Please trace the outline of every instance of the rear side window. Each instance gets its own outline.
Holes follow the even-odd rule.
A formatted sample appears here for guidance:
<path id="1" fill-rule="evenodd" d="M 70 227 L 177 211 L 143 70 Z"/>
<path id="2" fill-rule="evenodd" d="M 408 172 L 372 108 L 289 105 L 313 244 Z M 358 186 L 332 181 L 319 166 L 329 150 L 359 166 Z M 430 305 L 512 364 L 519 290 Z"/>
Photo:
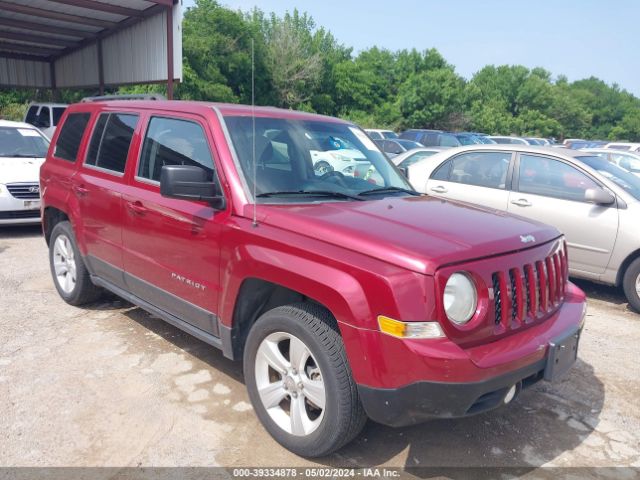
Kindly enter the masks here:
<path id="1" fill-rule="evenodd" d="M 28 110 L 25 118 L 25 122 L 33 125 L 36 121 L 37 117 L 38 106 L 31 106 Z"/>
<path id="2" fill-rule="evenodd" d="M 60 133 L 58 137 L 54 152 L 55 157 L 74 162 L 76 161 L 78 150 L 83 136 L 90 118 L 90 113 L 76 113 L 68 115 L 63 125 Z"/>
<path id="3" fill-rule="evenodd" d="M 432 174 L 431 179 L 441 181 L 448 181 L 452 163 L 454 163 L 450 160 L 449 160 L 436 169 L 436 171 Z"/>
<path id="4" fill-rule="evenodd" d="M 138 116 L 131 114 L 110 113 L 100 115 L 93 133 L 85 164 L 112 171 L 119 173 L 124 173 L 129 150 L 134 131 L 138 120 Z"/>
<path id="5" fill-rule="evenodd" d="M 51 127 L 50 111 L 49 107 L 42 107 L 36 119 L 35 126 L 41 128 L 47 128 Z"/>
<path id="6" fill-rule="evenodd" d="M 493 188 L 505 189 L 509 165 L 511 160 L 512 152 L 471 152 L 457 156 L 453 160 L 452 169 L 450 175 L 450 181 L 469 185 Z"/>
<path id="7" fill-rule="evenodd" d="M 153 117 L 150 121 L 144 142 L 137 176 L 159 182 L 161 174 L 162 167 L 166 165 L 188 165 L 197 166 L 206 170 L 208 180 L 212 181 L 214 168 L 211 154 L 205 134 L 201 126 L 197 123 L 192 121 L 159 117 Z"/>
<path id="8" fill-rule="evenodd" d="M 54 107 L 53 110 L 53 126 L 57 126 L 63 113 L 65 112 L 66 108 L 67 107 Z"/>

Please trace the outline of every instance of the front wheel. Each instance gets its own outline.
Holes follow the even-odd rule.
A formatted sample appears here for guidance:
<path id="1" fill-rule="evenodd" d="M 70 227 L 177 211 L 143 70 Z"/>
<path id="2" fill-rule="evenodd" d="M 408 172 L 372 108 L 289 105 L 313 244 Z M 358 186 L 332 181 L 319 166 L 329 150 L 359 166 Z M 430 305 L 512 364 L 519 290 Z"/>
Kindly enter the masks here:
<path id="1" fill-rule="evenodd" d="M 294 453 L 307 457 L 319 457 L 334 452 L 357 436 L 367 419 L 358 396 L 357 388 L 351 374 L 343 344 L 335 319 L 323 307 L 304 303 L 276 308 L 263 314 L 250 330 L 244 352 L 244 374 L 250 399 L 260 420 L 275 440 Z"/>
<path id="2" fill-rule="evenodd" d="M 631 307 L 640 313 L 640 257 L 631 263 L 626 270 L 623 279 L 623 287 L 625 295 Z"/>

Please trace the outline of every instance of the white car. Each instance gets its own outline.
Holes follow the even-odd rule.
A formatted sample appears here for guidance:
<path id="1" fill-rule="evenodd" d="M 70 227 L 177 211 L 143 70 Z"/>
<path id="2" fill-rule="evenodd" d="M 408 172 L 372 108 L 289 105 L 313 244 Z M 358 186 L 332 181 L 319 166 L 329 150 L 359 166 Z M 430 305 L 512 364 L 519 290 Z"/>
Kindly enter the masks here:
<path id="1" fill-rule="evenodd" d="M 520 137 L 506 136 L 488 136 L 488 138 L 492 140 L 498 144 L 507 144 L 526 145 L 530 145 L 533 143 L 528 140 L 524 138 Z"/>
<path id="2" fill-rule="evenodd" d="M 25 115 L 24 122 L 36 127 L 50 139 L 52 138 L 59 121 L 62 115 L 68 106 L 67 104 L 49 103 L 31 103 L 28 108 Z"/>
<path id="3" fill-rule="evenodd" d="M 398 139 L 398 134 L 392 130 L 378 129 L 365 129 L 365 132 L 369 135 L 371 139 L 375 140 L 390 139 Z"/>
<path id="4" fill-rule="evenodd" d="M 27 123 L 0 120 L 0 225 L 15 224 L 31 224 L 40 222 L 40 199 L 39 170 L 45 159 L 49 145 L 49 141 L 38 129 Z"/>
<path id="5" fill-rule="evenodd" d="M 621 151 L 613 149 L 600 148 L 598 149 L 583 149 L 581 150 L 601 157 L 615 164 L 633 174 L 640 177 L 640 152 Z"/>
<path id="6" fill-rule="evenodd" d="M 450 147 L 443 147 L 435 146 L 433 147 L 422 147 L 409 150 L 390 159 L 395 165 L 401 168 L 407 168 L 411 165 L 425 158 L 441 152 Z"/>
<path id="7" fill-rule="evenodd" d="M 609 149 L 627 151 L 636 152 L 640 152 L 640 143 L 618 142 L 612 142 L 605 145 L 604 148 Z"/>

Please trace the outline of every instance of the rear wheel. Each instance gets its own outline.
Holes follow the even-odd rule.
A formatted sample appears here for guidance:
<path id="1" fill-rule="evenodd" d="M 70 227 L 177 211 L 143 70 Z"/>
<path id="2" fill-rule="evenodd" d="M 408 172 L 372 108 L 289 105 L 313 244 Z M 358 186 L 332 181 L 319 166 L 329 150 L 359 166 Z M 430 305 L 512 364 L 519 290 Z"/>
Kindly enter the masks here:
<path id="1" fill-rule="evenodd" d="M 54 225 L 49 244 L 49 253 L 50 267 L 55 287 L 62 298 L 71 305 L 80 305 L 94 301 L 100 297 L 102 290 L 91 282 L 90 275 L 85 266 L 77 246 L 71 225 L 67 220 Z"/>
<path id="2" fill-rule="evenodd" d="M 640 257 L 631 263 L 626 270 L 623 279 L 623 287 L 625 295 L 631 307 L 640 313 Z"/>
<path id="3" fill-rule="evenodd" d="M 323 456 L 333 452 L 352 440 L 361 430 L 366 420 L 351 373 L 335 319 L 322 307 L 311 304 L 298 304 L 275 308 L 260 317 L 249 332 L 244 355 L 244 371 L 248 392 L 254 408 L 263 425 L 278 442 L 293 452 L 306 457 Z"/>

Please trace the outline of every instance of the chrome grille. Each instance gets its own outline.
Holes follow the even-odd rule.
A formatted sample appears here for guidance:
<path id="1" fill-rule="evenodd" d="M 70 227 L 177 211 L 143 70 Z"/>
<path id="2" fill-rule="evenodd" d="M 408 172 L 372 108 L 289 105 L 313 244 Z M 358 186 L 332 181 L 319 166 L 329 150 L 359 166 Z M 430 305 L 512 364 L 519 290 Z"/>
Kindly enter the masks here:
<path id="1" fill-rule="evenodd" d="M 565 245 L 560 250 L 544 259 L 505 271 L 493 272 L 492 279 L 494 299 L 495 324 L 506 329 L 513 329 L 525 323 L 531 322 L 555 311 L 563 301 L 568 277 L 568 269 Z"/>
<path id="2" fill-rule="evenodd" d="M 13 197 L 20 199 L 40 199 L 40 189 L 38 183 L 15 183 L 13 184 L 8 184 L 7 187 L 8 190 Z"/>

